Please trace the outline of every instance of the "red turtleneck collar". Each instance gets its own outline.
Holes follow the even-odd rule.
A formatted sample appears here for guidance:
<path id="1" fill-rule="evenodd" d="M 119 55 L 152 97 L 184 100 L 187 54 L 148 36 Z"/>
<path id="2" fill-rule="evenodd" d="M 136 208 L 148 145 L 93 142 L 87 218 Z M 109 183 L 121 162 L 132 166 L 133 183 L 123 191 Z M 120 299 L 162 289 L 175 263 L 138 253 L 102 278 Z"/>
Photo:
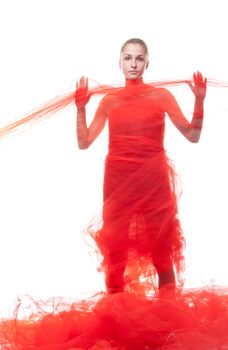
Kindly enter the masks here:
<path id="1" fill-rule="evenodd" d="M 134 79 L 126 79 L 125 82 L 125 86 L 128 87 L 133 86 L 140 85 L 144 84 L 143 79 L 144 78 L 138 78 Z"/>

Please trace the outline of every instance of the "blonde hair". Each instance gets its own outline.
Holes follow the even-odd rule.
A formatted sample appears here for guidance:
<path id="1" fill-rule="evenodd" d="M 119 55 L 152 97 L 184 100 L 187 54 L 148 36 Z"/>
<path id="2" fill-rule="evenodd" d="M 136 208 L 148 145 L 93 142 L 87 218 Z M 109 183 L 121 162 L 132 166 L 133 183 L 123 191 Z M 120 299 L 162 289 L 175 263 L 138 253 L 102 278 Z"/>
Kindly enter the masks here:
<path id="1" fill-rule="evenodd" d="M 125 48 L 128 44 L 138 44 L 142 46 L 143 46 L 143 47 L 145 50 L 146 55 L 148 56 L 149 54 L 148 48 L 146 44 L 142 39 L 136 38 L 132 38 L 130 39 L 129 39 L 122 45 L 120 53 L 122 53 Z"/>

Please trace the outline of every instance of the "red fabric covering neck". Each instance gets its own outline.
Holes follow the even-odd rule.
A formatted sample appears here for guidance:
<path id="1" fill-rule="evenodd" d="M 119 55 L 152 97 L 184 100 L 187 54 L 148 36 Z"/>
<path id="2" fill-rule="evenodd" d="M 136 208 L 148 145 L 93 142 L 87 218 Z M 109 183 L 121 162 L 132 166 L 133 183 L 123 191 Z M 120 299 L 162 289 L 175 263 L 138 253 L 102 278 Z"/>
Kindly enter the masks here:
<path id="1" fill-rule="evenodd" d="M 74 99 L 75 91 L 64 94 L 57 96 L 50 100 L 39 106 L 31 112 L 26 114 L 20 118 L 15 118 L 15 121 L 8 124 L 0 126 L 0 139 L 5 137 L 9 134 L 15 132 L 19 132 L 25 128 L 32 126 L 38 122 L 45 119 L 49 118 L 64 109 L 71 105 L 74 105 Z M 93 95 L 105 95 L 105 94 L 118 92 L 123 86 L 121 84 L 117 85 L 104 85 L 98 84 L 94 87 L 89 89 L 89 93 Z M 191 79 L 187 78 L 186 79 L 170 80 L 147 81 L 147 85 L 158 87 L 180 86 L 185 85 L 187 81 L 191 81 Z M 208 86 L 219 88 L 228 88 L 228 82 L 221 81 L 212 79 L 208 79 L 207 82 Z"/>
<path id="2" fill-rule="evenodd" d="M 126 79 L 125 81 L 125 85 L 126 87 L 138 85 L 144 84 L 143 79 L 144 78 L 139 78 L 137 79 Z"/>

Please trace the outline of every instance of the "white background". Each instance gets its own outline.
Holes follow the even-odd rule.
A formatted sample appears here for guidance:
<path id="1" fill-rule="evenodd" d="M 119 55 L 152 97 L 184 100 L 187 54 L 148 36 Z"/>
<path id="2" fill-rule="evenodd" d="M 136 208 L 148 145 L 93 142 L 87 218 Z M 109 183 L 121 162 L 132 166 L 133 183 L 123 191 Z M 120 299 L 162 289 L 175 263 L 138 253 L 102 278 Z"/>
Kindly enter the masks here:
<path id="1" fill-rule="evenodd" d="M 140 37 L 147 42 L 150 52 L 150 65 L 145 76 L 147 80 L 189 78 L 195 70 L 199 70 L 209 78 L 228 81 L 228 67 L 227 39 L 228 27 L 226 1 L 143 0 L 139 1 L 77 0 L 6 0 L 0 1 L 0 126 L 22 116 L 35 107 L 58 94 L 74 89 L 76 79 L 83 74 L 101 83 L 123 83 L 123 78 L 118 67 L 119 51 L 123 42 L 132 37 Z M 0 142 L 0 282 L 0 315 L 9 310 L 18 294 L 26 294 L 36 298 L 48 298 L 54 296 L 74 297 L 89 292 L 98 291 L 104 288 L 103 279 L 96 270 L 96 264 L 90 257 L 81 232 L 91 218 L 101 209 L 103 165 L 107 143 L 106 130 L 88 151 L 77 150 L 75 131 L 75 107 L 68 110 L 19 134 L 10 136 Z M 189 144 L 168 122 L 166 145 L 175 162 L 183 184 L 183 193 L 180 202 L 180 215 L 187 242 L 186 257 L 186 286 L 197 286 L 211 283 L 228 284 L 226 268 L 228 261 L 227 236 L 228 232 L 227 216 L 228 178 L 227 164 L 228 89 L 209 88 L 205 107 L 206 111 L 204 130 L 199 144 Z M 188 86 L 180 92 L 177 87 L 172 90 L 188 118 L 192 116 L 193 96 Z M 92 118 L 97 102 L 95 98 L 88 108 L 88 121 Z"/>

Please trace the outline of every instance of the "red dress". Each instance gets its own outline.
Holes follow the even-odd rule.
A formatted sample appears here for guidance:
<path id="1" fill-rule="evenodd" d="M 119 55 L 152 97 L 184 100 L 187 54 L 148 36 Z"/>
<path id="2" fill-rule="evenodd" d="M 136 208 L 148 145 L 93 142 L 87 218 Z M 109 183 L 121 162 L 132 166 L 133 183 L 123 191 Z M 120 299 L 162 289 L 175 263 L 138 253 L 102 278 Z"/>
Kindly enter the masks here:
<path id="1" fill-rule="evenodd" d="M 165 112 L 163 106 L 158 97 L 158 90 L 147 85 L 141 84 L 126 87 L 112 95 L 112 107 L 109 112 L 108 118 L 109 126 L 109 148 L 105 164 L 104 189 L 103 222 L 101 230 L 93 234 L 103 256 L 103 267 L 106 274 L 107 289 L 111 289 L 122 284 L 127 291 L 151 290 L 154 283 L 155 272 L 168 271 L 174 264 L 179 277 L 184 265 L 182 250 L 184 245 L 184 241 L 178 217 L 176 197 L 175 174 L 171 163 L 167 157 L 164 146 Z M 125 270 L 125 278 L 121 281 L 121 270 Z"/>

